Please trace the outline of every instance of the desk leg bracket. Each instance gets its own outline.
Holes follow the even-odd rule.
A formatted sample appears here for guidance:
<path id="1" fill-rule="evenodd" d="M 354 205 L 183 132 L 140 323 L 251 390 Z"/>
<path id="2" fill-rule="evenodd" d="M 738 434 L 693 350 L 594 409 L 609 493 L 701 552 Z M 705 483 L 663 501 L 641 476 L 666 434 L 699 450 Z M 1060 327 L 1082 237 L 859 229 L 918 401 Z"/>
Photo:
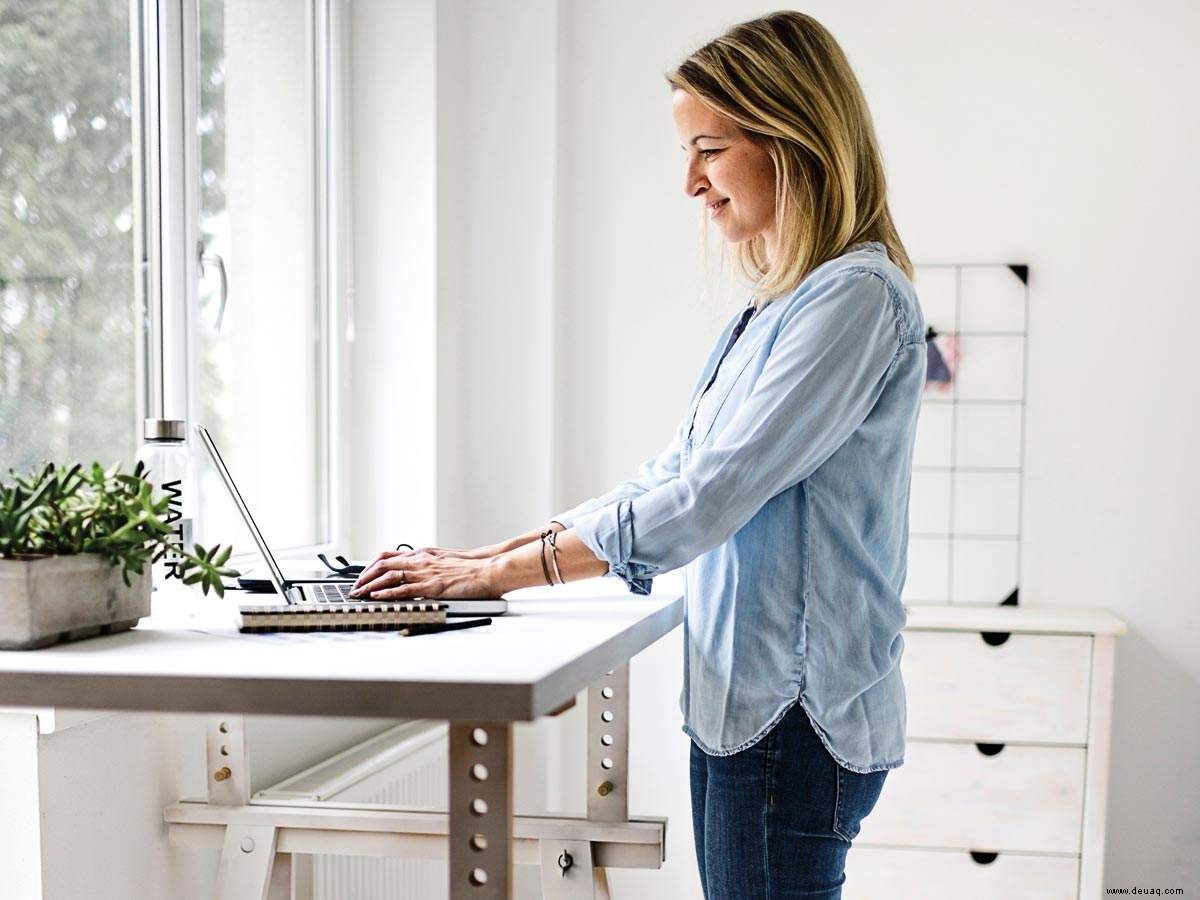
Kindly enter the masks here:
<path id="1" fill-rule="evenodd" d="M 209 802 L 214 805 L 239 806 L 248 804 L 250 795 L 250 777 L 245 739 L 244 720 L 240 714 L 206 718 L 207 793 Z"/>
<path id="2" fill-rule="evenodd" d="M 543 839 L 540 843 L 540 861 L 542 896 L 546 900 L 611 900 L 605 869 L 596 867 L 591 843 L 587 841 L 575 841 Z"/>
<path id="3" fill-rule="evenodd" d="M 626 663 L 609 672 L 589 688 L 587 703 L 587 818 L 594 821 L 621 822 L 628 820 L 629 665 Z"/>
<path id="4" fill-rule="evenodd" d="M 507 722 L 451 723 L 449 731 L 449 841 L 450 900 L 508 900 L 512 895 L 512 724 Z"/>

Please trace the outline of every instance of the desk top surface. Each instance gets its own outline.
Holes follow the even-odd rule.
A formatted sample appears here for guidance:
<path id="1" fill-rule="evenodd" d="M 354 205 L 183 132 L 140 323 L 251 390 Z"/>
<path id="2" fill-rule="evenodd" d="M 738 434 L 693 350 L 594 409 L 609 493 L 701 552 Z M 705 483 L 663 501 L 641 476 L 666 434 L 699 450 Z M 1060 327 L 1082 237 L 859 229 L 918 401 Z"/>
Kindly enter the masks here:
<path id="1" fill-rule="evenodd" d="M 155 592 L 154 614 L 129 631 L 33 651 L 0 651 L 0 705 L 124 710 L 420 718 L 490 721 L 530 720 L 559 708 L 594 681 L 670 632 L 683 620 L 682 592 L 664 584 L 648 596 L 631 595 L 617 580 L 596 578 L 554 588 L 530 589 L 509 593 L 509 611 L 488 627 L 407 638 L 393 632 L 361 633 L 238 634 L 228 604 L 246 601 L 244 594 L 229 592 L 224 601 L 211 600 L 210 611 L 190 618 L 161 614 L 165 599 Z"/>

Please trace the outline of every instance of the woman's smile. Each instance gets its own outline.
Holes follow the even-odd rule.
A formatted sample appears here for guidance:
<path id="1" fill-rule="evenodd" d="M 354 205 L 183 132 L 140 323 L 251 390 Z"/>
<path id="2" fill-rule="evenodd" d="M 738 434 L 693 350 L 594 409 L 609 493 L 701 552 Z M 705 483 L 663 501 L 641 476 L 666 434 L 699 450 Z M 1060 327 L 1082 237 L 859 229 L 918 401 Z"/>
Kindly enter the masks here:
<path id="1" fill-rule="evenodd" d="M 724 198 L 719 200 L 710 202 L 706 204 L 706 207 L 709 212 L 711 219 L 714 219 L 721 215 L 725 207 L 729 202 L 728 198 Z"/>

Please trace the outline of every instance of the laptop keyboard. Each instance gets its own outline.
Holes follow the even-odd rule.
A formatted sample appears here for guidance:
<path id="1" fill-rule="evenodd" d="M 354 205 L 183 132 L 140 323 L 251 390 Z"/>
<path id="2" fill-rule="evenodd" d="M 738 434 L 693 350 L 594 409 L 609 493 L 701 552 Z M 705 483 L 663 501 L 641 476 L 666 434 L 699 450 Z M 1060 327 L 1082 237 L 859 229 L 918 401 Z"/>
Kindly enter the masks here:
<path id="1" fill-rule="evenodd" d="M 305 591 L 317 602 L 339 602 L 353 599 L 349 595 L 353 587 L 352 583 L 344 583 L 322 584 L 305 585 Z"/>

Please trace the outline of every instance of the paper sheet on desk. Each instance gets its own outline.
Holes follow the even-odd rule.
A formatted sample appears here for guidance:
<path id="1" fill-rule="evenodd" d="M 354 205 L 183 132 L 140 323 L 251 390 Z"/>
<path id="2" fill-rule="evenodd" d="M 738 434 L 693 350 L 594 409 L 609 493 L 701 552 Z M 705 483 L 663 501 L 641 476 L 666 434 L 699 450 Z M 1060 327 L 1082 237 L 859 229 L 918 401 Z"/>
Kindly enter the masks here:
<path id="1" fill-rule="evenodd" d="M 240 639 L 271 644 L 291 644 L 298 643 L 397 640 L 402 639 L 398 632 L 374 632 L 368 631 L 346 632 L 291 632 L 241 633 L 236 628 L 219 629 L 188 628 L 192 632 L 222 637 Z"/>

